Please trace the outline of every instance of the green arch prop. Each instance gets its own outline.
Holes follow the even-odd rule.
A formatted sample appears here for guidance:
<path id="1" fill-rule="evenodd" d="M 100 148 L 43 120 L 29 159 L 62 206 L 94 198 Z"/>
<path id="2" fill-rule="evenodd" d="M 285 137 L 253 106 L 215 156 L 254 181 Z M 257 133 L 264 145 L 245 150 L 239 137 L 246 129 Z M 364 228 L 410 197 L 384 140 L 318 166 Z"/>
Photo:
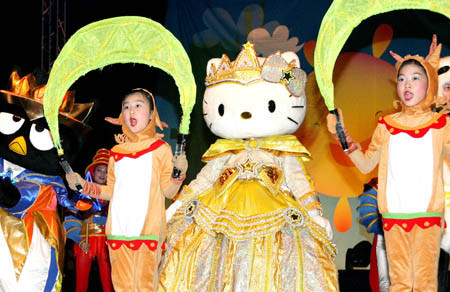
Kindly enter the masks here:
<path id="1" fill-rule="evenodd" d="M 356 1 L 342 0 L 334 0 L 324 17 L 321 24 L 317 40 L 314 56 L 314 68 L 317 82 L 326 105 L 329 110 L 334 110 L 334 86 L 332 80 L 333 69 L 338 55 L 353 29 L 363 21 L 371 16 L 395 10 L 410 9 L 419 9 L 428 10 L 445 15 L 450 19 L 450 9 L 449 0 L 360 0 Z"/>
<path id="2" fill-rule="evenodd" d="M 52 134 L 55 147 L 62 153 L 58 122 L 58 111 L 65 93 L 78 78 L 93 70 L 117 63 L 140 63 L 161 69 L 173 77 L 180 93 L 180 102 L 183 113 L 180 125 L 179 132 L 185 134 L 189 133 L 190 114 L 195 103 L 196 95 L 196 86 L 189 58 L 181 43 L 166 29 L 158 23 L 144 17 L 128 16 L 107 19 L 92 23 L 79 29 L 66 43 L 54 63 L 45 92 L 44 105 L 44 114 Z"/>

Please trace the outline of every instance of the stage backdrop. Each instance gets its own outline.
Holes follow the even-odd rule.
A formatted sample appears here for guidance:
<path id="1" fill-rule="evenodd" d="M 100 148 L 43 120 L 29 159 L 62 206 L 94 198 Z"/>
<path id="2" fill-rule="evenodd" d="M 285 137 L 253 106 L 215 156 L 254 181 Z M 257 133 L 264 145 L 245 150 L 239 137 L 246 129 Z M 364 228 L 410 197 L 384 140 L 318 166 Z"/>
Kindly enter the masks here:
<path id="1" fill-rule="evenodd" d="M 187 179 L 193 179 L 202 166 L 200 159 L 205 150 L 217 139 L 206 127 L 202 114 L 202 100 L 207 63 L 210 58 L 220 58 L 224 52 L 233 60 L 247 41 L 253 42 L 259 55 L 266 56 L 277 51 L 295 51 L 300 58 L 301 66 L 308 74 L 307 89 L 308 108 L 306 118 L 296 135 L 312 154 L 313 158 L 306 166 L 314 181 L 325 211 L 325 215 L 333 224 L 335 235 L 334 240 L 339 250 L 337 261 L 339 269 L 345 269 L 345 252 L 363 239 L 371 241 L 371 237 L 359 223 L 356 208 L 363 185 L 376 175 L 377 169 L 368 175 L 360 174 L 326 130 L 326 119 L 327 111 L 315 81 L 313 57 L 316 39 L 321 21 L 332 1 L 249 1 L 233 0 L 223 1 L 189 0 L 180 1 L 171 0 L 168 4 L 165 26 L 180 40 L 189 54 L 198 88 L 197 103 L 193 111 L 187 152 L 190 166 Z M 366 147 L 369 142 L 378 118 L 393 111 L 392 103 L 395 99 L 395 76 L 394 61 L 389 54 L 390 49 L 402 55 L 409 54 L 427 55 L 433 32 L 437 34 L 439 42 L 444 44 L 443 55 L 450 55 L 450 23 L 446 17 L 426 11 L 410 10 L 382 14 L 366 20 L 354 30 L 338 58 L 334 73 L 336 104 L 344 113 L 346 126 L 354 139 Z M 158 92 L 163 96 L 177 96 L 176 87 L 166 86 L 169 76 L 160 78 Z"/>

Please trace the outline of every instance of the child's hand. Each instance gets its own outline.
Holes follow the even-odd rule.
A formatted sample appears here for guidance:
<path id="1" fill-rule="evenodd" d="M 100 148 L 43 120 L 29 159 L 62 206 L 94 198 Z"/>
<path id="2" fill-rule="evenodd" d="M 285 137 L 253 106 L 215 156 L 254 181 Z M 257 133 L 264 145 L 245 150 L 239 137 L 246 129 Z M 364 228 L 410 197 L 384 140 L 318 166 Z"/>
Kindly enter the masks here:
<path id="1" fill-rule="evenodd" d="M 329 132 L 334 135 L 336 134 L 336 130 L 337 118 L 335 114 L 329 113 L 327 116 L 327 127 Z M 342 112 L 342 110 L 338 108 L 338 112 L 342 126 L 345 132 L 347 132 L 345 128 L 344 122 L 344 118 Z"/>
<path id="2" fill-rule="evenodd" d="M 66 179 L 70 188 L 73 190 L 77 190 L 76 185 L 78 182 L 83 188 L 86 181 L 79 175 L 80 174 L 73 172 L 75 173 L 66 174 Z"/>
<path id="3" fill-rule="evenodd" d="M 345 128 L 343 115 L 341 109 L 337 109 L 342 127 L 343 130 L 345 135 L 345 139 L 347 143 L 348 148 L 347 150 L 347 154 L 349 154 L 358 149 L 358 147 L 348 132 L 346 128 Z M 335 114 L 329 113 L 327 116 L 327 126 L 328 130 L 333 136 L 335 140 L 339 143 L 341 143 L 339 138 L 337 132 L 336 132 L 337 118 Z"/>
<path id="4" fill-rule="evenodd" d="M 175 167 L 180 170 L 182 175 L 185 174 L 188 168 L 188 162 L 185 153 L 182 153 L 182 154 L 178 156 L 174 156 L 173 161 L 174 167 Z"/>
<path id="5" fill-rule="evenodd" d="M 83 242 L 80 243 L 79 246 L 85 254 L 88 254 L 89 253 L 90 245 L 90 244 L 83 241 Z"/>

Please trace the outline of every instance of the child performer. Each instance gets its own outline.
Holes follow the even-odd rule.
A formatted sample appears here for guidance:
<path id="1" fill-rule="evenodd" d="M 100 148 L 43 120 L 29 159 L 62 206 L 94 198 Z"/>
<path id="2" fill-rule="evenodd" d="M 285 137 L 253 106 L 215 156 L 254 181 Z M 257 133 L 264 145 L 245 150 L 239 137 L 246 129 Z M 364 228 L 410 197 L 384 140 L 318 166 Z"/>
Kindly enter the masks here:
<path id="1" fill-rule="evenodd" d="M 99 201 L 95 200 L 96 204 L 86 211 L 74 211 L 70 210 L 70 214 L 66 216 L 63 225 L 67 232 L 67 237 L 73 240 L 77 244 L 74 244 L 74 253 L 76 261 L 76 292 L 86 292 L 88 288 L 90 271 L 93 259 L 97 258 L 102 286 L 104 292 L 113 292 L 111 276 L 111 269 L 106 242 L 105 227 L 107 216 L 107 211 L 109 202 L 101 200 Z M 109 150 L 102 148 L 97 151 L 91 164 L 85 169 L 86 178 L 90 177 L 92 181 L 100 185 L 106 185 L 107 177 L 107 169 L 110 155 Z M 75 200 L 83 200 L 77 191 Z"/>
<path id="2" fill-rule="evenodd" d="M 391 52 L 397 62 L 397 93 L 400 100 L 395 103 L 401 107 L 401 111 L 380 119 L 374 133 L 367 151 L 363 153 L 347 132 L 346 134 L 349 149 L 347 153 L 356 166 L 364 173 L 368 173 L 379 164 L 378 177 L 379 181 L 378 198 L 378 206 L 383 219 L 383 223 L 391 284 L 390 291 L 437 291 L 437 271 L 443 222 L 444 202 L 444 188 L 442 172 L 444 153 L 448 157 L 450 153 L 450 118 L 445 114 L 433 112 L 429 106 L 437 100 L 438 78 L 437 74 L 441 47 L 440 45 L 425 59 L 421 57 L 408 55 L 404 58 Z M 330 132 L 335 133 L 336 117 L 330 114 L 327 118 Z"/>
<path id="3" fill-rule="evenodd" d="M 445 215 L 446 227 L 444 231 L 444 235 L 441 242 L 441 248 L 438 271 L 438 292 L 448 291 L 448 280 L 450 244 L 450 171 L 449 162 L 446 160 L 443 166 L 446 195 L 445 202 Z M 439 83 L 438 96 L 445 98 L 446 106 L 444 112 L 450 113 L 450 56 L 441 58 L 440 61 L 438 73 Z"/>
<path id="4" fill-rule="evenodd" d="M 122 125 L 123 134 L 116 136 L 116 140 L 119 144 L 112 148 L 108 168 L 108 178 L 106 186 L 86 182 L 77 174 L 70 174 L 66 176 L 71 188 L 75 188 L 75 182 L 80 181 L 84 193 L 96 198 L 111 200 L 106 228 L 107 240 L 110 250 L 113 286 L 116 292 L 151 291 L 156 291 L 158 273 L 157 269 L 166 232 L 165 217 L 165 198 L 173 198 L 184 180 L 187 167 L 187 161 L 184 154 L 174 158 L 170 146 L 161 139 L 162 134 L 157 134 L 155 126 L 162 128 L 152 94 L 145 89 L 136 89 L 126 95 L 122 103 L 122 112 L 118 119 L 108 119 Z M 180 179 L 173 179 L 171 175 L 174 166 L 181 170 Z"/>

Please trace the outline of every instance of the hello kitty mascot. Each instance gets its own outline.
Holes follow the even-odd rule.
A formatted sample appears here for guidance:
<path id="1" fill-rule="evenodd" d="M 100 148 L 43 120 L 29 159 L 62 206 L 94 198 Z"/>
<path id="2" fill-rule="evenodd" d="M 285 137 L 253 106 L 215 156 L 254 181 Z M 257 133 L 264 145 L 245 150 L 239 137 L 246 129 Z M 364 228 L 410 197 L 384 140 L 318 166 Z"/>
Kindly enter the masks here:
<path id="1" fill-rule="evenodd" d="M 300 67 L 298 56 L 294 52 L 276 53 L 266 58 L 258 58 L 252 43 L 246 43 L 234 63 L 225 55 L 220 59 L 209 60 L 207 67 L 206 88 L 203 101 L 203 115 L 209 129 L 216 135 L 223 138 L 216 141 L 202 157 L 206 164 L 193 182 L 183 188 L 179 199 L 169 208 L 168 214 L 178 207 L 169 224 L 166 252 L 160 267 L 159 291 L 338 291 L 337 272 L 333 259 L 336 251 L 331 241 L 332 231 L 329 221 L 323 217 L 321 205 L 311 179 L 305 171 L 304 162 L 310 159 L 310 154 L 292 133 L 296 131 L 304 119 L 306 108 L 305 88 L 306 74 Z"/>

